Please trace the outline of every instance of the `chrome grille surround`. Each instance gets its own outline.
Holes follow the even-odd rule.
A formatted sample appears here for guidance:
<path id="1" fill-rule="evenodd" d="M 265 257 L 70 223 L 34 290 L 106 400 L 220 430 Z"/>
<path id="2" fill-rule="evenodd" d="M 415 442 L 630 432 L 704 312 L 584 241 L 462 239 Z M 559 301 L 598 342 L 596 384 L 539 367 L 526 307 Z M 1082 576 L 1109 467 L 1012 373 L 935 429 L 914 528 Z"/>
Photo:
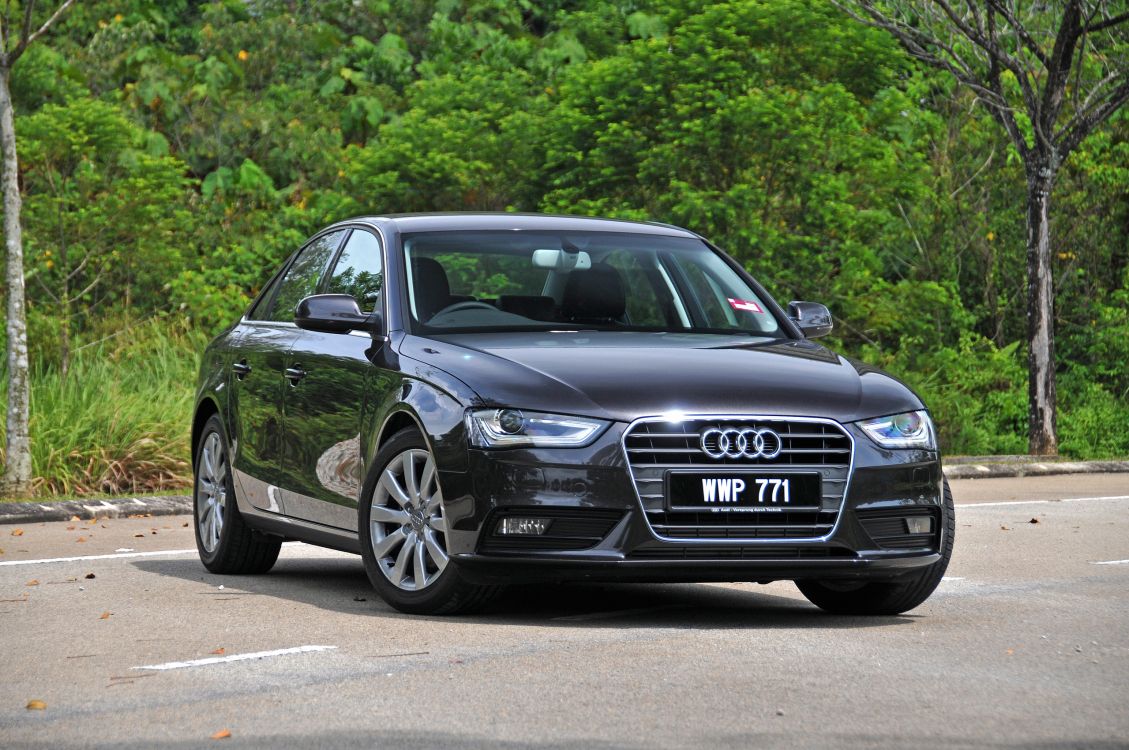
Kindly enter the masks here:
<path id="1" fill-rule="evenodd" d="M 854 469 L 855 439 L 841 423 L 827 418 L 768 415 L 692 414 L 677 417 L 657 416 L 639 418 L 629 424 L 621 436 L 621 445 L 643 517 L 656 540 L 681 544 L 792 545 L 822 544 L 830 540 L 838 529 Z M 733 517 L 726 514 L 666 510 L 664 479 L 666 470 L 708 469 L 713 467 L 773 470 L 782 474 L 793 472 L 819 472 L 823 489 L 822 508 L 804 523 L 717 523 Z M 770 428 L 781 436 L 785 445 L 775 459 L 711 459 L 700 449 L 700 432 L 711 427 Z M 644 460 L 647 456 L 668 455 L 677 461 L 669 463 Z M 738 514 L 760 521 L 755 517 L 770 514 Z M 655 430 L 654 425 L 668 425 L 671 429 Z M 807 441 L 820 441 L 818 448 L 807 445 Z M 845 459 L 834 463 L 827 462 L 828 457 Z M 702 524 L 702 515 L 715 522 Z M 807 455 L 818 460 L 807 462 Z"/>

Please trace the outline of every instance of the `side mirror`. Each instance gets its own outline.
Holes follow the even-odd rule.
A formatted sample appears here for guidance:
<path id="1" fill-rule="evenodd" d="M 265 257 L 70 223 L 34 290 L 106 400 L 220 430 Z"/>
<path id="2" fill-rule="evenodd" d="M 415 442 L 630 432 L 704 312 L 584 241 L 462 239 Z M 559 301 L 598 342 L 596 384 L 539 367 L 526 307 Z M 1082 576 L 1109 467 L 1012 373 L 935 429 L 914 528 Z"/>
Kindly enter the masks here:
<path id="1" fill-rule="evenodd" d="M 833 328 L 833 321 L 832 316 L 828 308 L 822 304 L 811 302 L 793 301 L 788 304 L 787 311 L 789 319 L 799 327 L 806 337 L 813 338 L 823 336 L 831 332 Z"/>
<path id="2" fill-rule="evenodd" d="M 331 333 L 346 333 L 353 330 L 366 330 L 375 335 L 379 333 L 382 323 L 379 313 L 366 314 L 361 311 L 356 299 L 349 295 L 341 294 L 322 294 L 307 297 L 301 300 L 296 308 L 294 322 L 300 329 Z"/>

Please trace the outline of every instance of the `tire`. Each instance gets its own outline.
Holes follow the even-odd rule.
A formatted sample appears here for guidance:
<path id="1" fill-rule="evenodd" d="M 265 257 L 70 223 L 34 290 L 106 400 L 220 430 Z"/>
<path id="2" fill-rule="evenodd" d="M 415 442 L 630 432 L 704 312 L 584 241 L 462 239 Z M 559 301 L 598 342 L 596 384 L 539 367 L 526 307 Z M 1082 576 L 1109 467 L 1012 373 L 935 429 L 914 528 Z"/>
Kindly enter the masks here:
<path id="1" fill-rule="evenodd" d="M 477 585 L 465 580 L 446 552 L 446 522 L 441 491 L 433 458 L 422 435 L 413 427 L 394 434 L 380 449 L 365 487 L 359 509 L 359 536 L 364 568 L 374 588 L 387 603 L 399 611 L 411 614 L 440 615 L 462 613 L 482 607 L 499 592 L 502 587 Z"/>
<path id="2" fill-rule="evenodd" d="M 218 415 L 213 415 L 206 423 L 196 450 L 193 502 L 196 543 L 202 563 L 210 572 L 220 574 L 260 574 L 269 571 L 276 561 L 281 547 L 281 539 L 263 534 L 250 528 L 239 513 L 229 468 L 229 454 L 222 423 Z"/>
<path id="3" fill-rule="evenodd" d="M 941 559 L 918 573 L 909 575 L 892 582 L 871 582 L 858 584 L 847 582 L 819 581 L 796 581 L 797 587 L 809 601 L 827 612 L 844 615 L 888 616 L 899 614 L 913 609 L 925 601 L 940 583 L 951 558 L 955 529 L 954 505 L 950 488 L 946 479 L 943 486 L 942 533 Z"/>

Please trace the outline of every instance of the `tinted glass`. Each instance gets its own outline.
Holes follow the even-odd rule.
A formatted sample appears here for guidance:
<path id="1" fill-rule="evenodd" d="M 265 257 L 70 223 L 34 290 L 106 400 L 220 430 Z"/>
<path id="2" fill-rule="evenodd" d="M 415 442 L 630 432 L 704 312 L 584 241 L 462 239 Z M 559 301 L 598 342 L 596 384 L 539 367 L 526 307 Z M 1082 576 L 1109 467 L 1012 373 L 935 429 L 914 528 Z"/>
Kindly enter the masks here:
<path id="1" fill-rule="evenodd" d="M 330 276 L 325 292 L 347 294 L 355 298 L 364 312 L 371 312 L 376 310 L 383 283 L 381 248 L 379 241 L 375 235 L 363 230 L 353 230 Z"/>
<path id="2" fill-rule="evenodd" d="M 742 276 L 705 244 L 698 239 L 623 233 L 569 232 L 436 232 L 404 235 L 404 251 L 408 272 L 410 315 L 416 332 L 572 329 L 739 333 L 782 338 L 779 322 Z"/>
<path id="3" fill-rule="evenodd" d="M 292 322 L 297 304 L 305 297 L 316 293 L 317 284 L 331 257 L 341 240 L 345 229 L 322 236 L 305 247 L 287 271 L 280 285 L 271 310 L 267 316 L 268 320 Z"/>

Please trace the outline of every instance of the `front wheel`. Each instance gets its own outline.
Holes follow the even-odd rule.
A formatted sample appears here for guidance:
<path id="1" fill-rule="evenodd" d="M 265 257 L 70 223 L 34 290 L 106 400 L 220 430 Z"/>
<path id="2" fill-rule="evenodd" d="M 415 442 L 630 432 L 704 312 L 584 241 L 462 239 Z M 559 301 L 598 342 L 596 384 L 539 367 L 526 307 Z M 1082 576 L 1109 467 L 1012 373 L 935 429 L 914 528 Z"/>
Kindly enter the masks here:
<path id="1" fill-rule="evenodd" d="M 364 566 L 371 583 L 385 601 L 402 612 L 414 614 L 452 614 L 483 606 L 500 587 L 476 585 L 465 580 L 447 553 L 448 526 L 435 462 L 422 435 L 416 429 L 406 429 L 397 433 L 382 446 L 374 463 L 374 471 L 366 485 L 359 513 L 359 533 Z"/>
<path id="2" fill-rule="evenodd" d="M 809 601 L 822 609 L 835 614 L 860 615 L 896 615 L 913 609 L 925 601 L 939 585 L 946 570 L 952 553 L 955 528 L 954 502 L 946 479 L 943 489 L 941 560 L 919 572 L 903 577 L 893 582 L 874 582 L 796 581 L 797 587 Z"/>

